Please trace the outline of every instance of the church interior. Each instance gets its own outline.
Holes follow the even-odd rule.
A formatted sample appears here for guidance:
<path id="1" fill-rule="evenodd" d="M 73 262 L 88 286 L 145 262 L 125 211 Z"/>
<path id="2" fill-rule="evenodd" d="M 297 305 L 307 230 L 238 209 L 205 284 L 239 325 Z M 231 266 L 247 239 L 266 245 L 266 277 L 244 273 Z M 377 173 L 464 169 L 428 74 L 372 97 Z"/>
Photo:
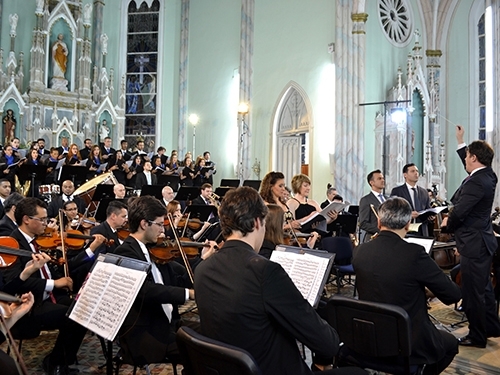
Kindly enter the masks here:
<path id="1" fill-rule="evenodd" d="M 327 184 L 331 184 L 346 201 L 356 204 L 370 189 L 365 176 L 371 171 L 381 169 L 387 191 L 404 182 L 401 170 L 406 163 L 414 163 L 420 171 L 419 186 L 432 190 L 446 202 L 467 176 L 457 152 L 456 125 L 464 126 L 466 143 L 479 139 L 487 141 L 496 152 L 492 168 L 499 173 L 499 105 L 500 0 L 79 0 L 0 0 L 0 144 L 7 145 L 14 136 L 20 139 L 20 149 L 29 149 L 30 144 L 43 137 L 46 149 L 60 146 L 63 138 L 83 149 L 85 138 L 98 145 L 108 136 L 117 150 L 124 139 L 132 151 L 138 141 L 144 141 L 146 152 L 155 152 L 161 146 L 169 153 L 177 149 L 180 161 L 190 151 L 194 159 L 208 150 L 218 167 L 213 178 L 215 189 L 222 179 L 260 180 L 270 171 L 283 171 L 288 186 L 294 174 L 304 173 L 310 177 L 313 199 L 324 201 Z M 499 339 L 492 339 L 485 360 L 480 349 L 461 349 L 460 360 L 472 366 L 467 373 L 488 374 L 500 372 Z M 497 187 L 493 208 L 500 204 L 500 193 Z"/>

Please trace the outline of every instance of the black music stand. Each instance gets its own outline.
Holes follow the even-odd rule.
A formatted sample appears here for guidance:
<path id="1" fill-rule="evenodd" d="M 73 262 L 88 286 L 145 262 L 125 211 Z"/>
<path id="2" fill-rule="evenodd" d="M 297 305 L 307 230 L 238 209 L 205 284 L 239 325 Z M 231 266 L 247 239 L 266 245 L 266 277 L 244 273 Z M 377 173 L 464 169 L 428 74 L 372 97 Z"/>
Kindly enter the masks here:
<path id="1" fill-rule="evenodd" d="M 201 194 L 201 188 L 199 187 L 193 187 L 181 186 L 176 195 L 175 199 L 179 201 L 191 201 L 197 197 Z"/>
<path id="2" fill-rule="evenodd" d="M 19 167 L 18 172 L 18 178 L 22 181 L 31 180 L 31 197 L 35 197 L 35 190 L 36 182 L 43 184 L 45 180 L 47 173 L 47 166 L 39 164 L 37 165 L 32 164 L 30 165 L 24 164 Z"/>
<path id="3" fill-rule="evenodd" d="M 348 208 L 348 212 L 352 214 L 353 215 L 359 216 L 359 205 L 350 205 Z"/>
<path id="4" fill-rule="evenodd" d="M 114 193 L 113 188 L 114 190 L 114 185 L 106 184 L 100 184 L 98 185 L 97 185 L 94 193 L 92 199 L 94 201 L 99 201 L 105 198 L 114 198 Z"/>
<path id="5" fill-rule="evenodd" d="M 328 224 L 327 228 L 329 232 L 336 232 L 338 236 L 342 236 L 342 232 L 349 234 L 356 233 L 356 230 L 358 217 L 355 215 L 343 214 L 345 215 L 338 215 L 336 220 Z"/>
<path id="6" fill-rule="evenodd" d="M 191 213 L 190 218 L 192 219 L 196 218 L 203 222 L 208 221 L 209 218 L 212 213 L 213 217 L 217 215 L 217 207 L 216 207 L 212 205 L 191 205 L 186 207 L 186 213 Z"/>
<path id="7" fill-rule="evenodd" d="M 220 185 L 220 187 L 233 187 L 235 188 L 240 186 L 240 180 L 238 179 L 222 179 Z"/>
<path id="8" fill-rule="evenodd" d="M 228 191 L 229 191 L 235 188 L 233 187 L 220 187 L 216 188 L 214 193 L 222 199 Z"/>
<path id="9" fill-rule="evenodd" d="M 158 185 L 166 186 L 170 186 L 173 190 L 175 192 L 177 192 L 179 188 L 180 182 L 180 177 L 175 175 L 164 175 L 162 174 L 157 176 L 158 181 Z"/>
<path id="10" fill-rule="evenodd" d="M 152 196 L 160 200 L 164 199 L 163 198 L 162 193 L 163 186 L 161 185 L 143 185 L 141 189 L 141 196 L 145 196 L 147 195 Z"/>
<path id="11" fill-rule="evenodd" d="M 261 180 L 244 180 L 242 186 L 246 186 L 251 187 L 258 191 L 259 191 L 261 183 Z"/>
<path id="12" fill-rule="evenodd" d="M 62 183 L 63 181 L 70 180 L 74 183 L 75 187 L 79 185 L 86 180 L 88 169 L 83 166 L 63 165 L 61 169 L 61 173 L 60 182 Z"/>

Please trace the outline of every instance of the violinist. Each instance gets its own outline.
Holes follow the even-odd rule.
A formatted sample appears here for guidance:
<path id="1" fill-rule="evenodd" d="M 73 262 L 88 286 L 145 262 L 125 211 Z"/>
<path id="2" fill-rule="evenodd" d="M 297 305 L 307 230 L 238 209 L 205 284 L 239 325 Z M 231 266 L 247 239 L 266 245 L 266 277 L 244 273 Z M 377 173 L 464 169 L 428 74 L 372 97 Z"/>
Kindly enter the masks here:
<path id="1" fill-rule="evenodd" d="M 188 237 L 196 242 L 210 225 L 209 221 L 201 223 L 196 219 L 192 219 L 188 222 L 184 221 L 184 222 L 181 221 L 183 216 L 180 202 L 176 200 L 173 200 L 167 204 L 167 213 L 173 217 L 174 221 L 173 225 L 173 229 L 177 229 L 179 234 L 186 233 L 181 237 Z M 189 222 L 196 220 L 200 225 L 199 230 L 191 230 Z M 165 233 L 166 237 L 174 238 L 171 232 L 172 228 Z M 179 224 L 184 224 L 180 226 Z M 172 227 L 172 225 L 169 226 Z"/>
<path id="2" fill-rule="evenodd" d="M 10 236 L 13 230 L 17 229 L 17 224 L 16 224 L 14 215 L 17 204 L 25 198 L 22 195 L 16 192 L 14 192 L 5 199 L 4 204 L 5 215 L 0 221 L 0 236 Z"/>
<path id="3" fill-rule="evenodd" d="M 118 237 L 117 230 L 123 227 L 127 221 L 127 205 L 121 201 L 117 200 L 110 202 L 106 210 L 106 220 L 100 224 L 90 229 L 90 235 L 100 234 L 109 240 L 113 240 L 113 242 L 102 246 L 99 250 L 99 252 L 112 252 L 123 242 Z"/>
<path id="4" fill-rule="evenodd" d="M 35 299 L 35 304 L 31 314 L 24 316 L 14 328 L 14 336 L 18 332 L 19 337 L 31 337 L 43 330 L 59 329 L 59 333 L 52 351 L 43 361 L 44 370 L 50 374 L 68 373 L 68 365 L 75 362 L 77 352 L 87 330 L 66 317 L 66 313 L 71 302 L 66 291 L 73 289 L 73 280 L 69 277 L 62 277 L 46 264 L 41 269 L 30 276 L 15 293 L 21 293 L 32 292 Z M 31 250 L 34 254 L 38 252 L 35 240 L 36 236 L 43 234 L 47 225 L 47 217 L 46 204 L 39 199 L 30 197 L 23 200 L 16 206 L 15 215 L 16 221 L 19 227 L 10 235 L 18 241 L 21 249 Z M 18 278 L 31 258 L 24 256 L 19 256 L 15 263 L 9 268 L 4 271 L 4 279 L 8 282 Z"/>
<path id="5" fill-rule="evenodd" d="M 132 358 L 139 359 L 145 363 L 163 363 L 166 357 L 177 360 L 182 363 L 178 357 L 178 352 L 175 339 L 175 334 L 179 326 L 191 323 L 195 327 L 200 325 L 196 322 L 188 322 L 181 320 L 177 306 L 183 304 L 189 299 L 194 299 L 194 293 L 191 282 L 185 268 L 177 262 L 170 262 L 162 264 L 152 263 L 147 245 L 156 243 L 158 237 L 164 234 L 164 216 L 167 212 L 165 207 L 156 198 L 149 196 L 142 196 L 133 200 L 129 206 L 129 222 L 130 236 L 115 250 L 115 254 L 145 261 L 151 263 L 151 268 L 139 293 L 119 332 L 121 352 L 126 362 Z M 206 258 L 212 254 L 212 249 L 203 254 L 201 258 Z M 199 258 L 192 265 L 194 269 L 200 262 Z"/>

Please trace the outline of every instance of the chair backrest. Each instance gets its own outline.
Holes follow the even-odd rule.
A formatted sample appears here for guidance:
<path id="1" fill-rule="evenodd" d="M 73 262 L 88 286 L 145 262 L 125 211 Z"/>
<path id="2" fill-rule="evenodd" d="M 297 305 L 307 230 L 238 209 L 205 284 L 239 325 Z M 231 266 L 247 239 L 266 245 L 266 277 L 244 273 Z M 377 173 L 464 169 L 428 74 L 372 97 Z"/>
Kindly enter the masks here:
<path id="1" fill-rule="evenodd" d="M 353 351 L 362 355 L 372 357 L 386 357 L 397 356 L 409 358 L 411 351 L 411 326 L 410 319 L 406 311 L 401 307 L 389 304 L 358 300 L 340 296 L 334 296 L 327 303 L 328 323 L 336 329 L 342 342 Z"/>
<path id="2" fill-rule="evenodd" d="M 321 240 L 322 248 L 330 253 L 335 253 L 335 265 L 343 265 L 350 264 L 352 259 L 352 243 L 350 238 L 344 237 L 326 237 Z"/>
<path id="3" fill-rule="evenodd" d="M 251 354 L 244 350 L 206 337 L 196 332 L 188 327 L 182 326 L 177 332 L 176 337 L 179 350 L 185 368 L 190 375 L 231 375 L 235 374 L 246 375 L 260 375 L 262 374 Z"/>

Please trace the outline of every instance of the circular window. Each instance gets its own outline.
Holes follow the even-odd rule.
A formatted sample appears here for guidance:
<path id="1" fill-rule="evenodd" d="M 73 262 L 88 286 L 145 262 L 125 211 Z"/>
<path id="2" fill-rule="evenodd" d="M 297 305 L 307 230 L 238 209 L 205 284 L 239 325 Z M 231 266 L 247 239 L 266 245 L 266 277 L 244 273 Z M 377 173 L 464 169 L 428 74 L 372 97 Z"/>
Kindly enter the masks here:
<path id="1" fill-rule="evenodd" d="M 385 35 L 392 44 L 399 47 L 407 46 L 411 39 L 410 37 L 413 31 L 413 26 L 411 9 L 406 0 L 378 0 L 378 10 L 380 23 Z"/>

